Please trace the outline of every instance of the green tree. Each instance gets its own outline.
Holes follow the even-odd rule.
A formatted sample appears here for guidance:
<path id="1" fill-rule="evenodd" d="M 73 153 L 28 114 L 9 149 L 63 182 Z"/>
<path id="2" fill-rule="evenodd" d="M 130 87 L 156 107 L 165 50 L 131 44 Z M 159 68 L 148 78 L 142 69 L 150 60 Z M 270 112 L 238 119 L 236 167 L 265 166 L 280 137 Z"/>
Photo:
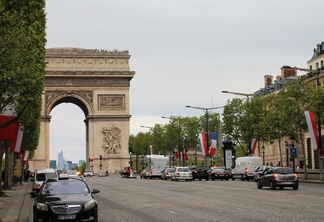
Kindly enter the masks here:
<path id="1" fill-rule="evenodd" d="M 45 1 L 33 1 L 8 0 L 0 2 L 0 91 L 2 94 L 0 97 L 0 114 L 10 107 L 13 111 L 16 118 L 0 126 L 1 129 L 14 122 L 19 122 L 24 134 L 22 144 L 22 149 L 31 151 L 30 153 L 31 157 L 37 146 L 38 142 L 40 122 L 41 98 L 43 87 L 43 79 L 45 72 L 45 45 L 46 41 L 45 26 L 46 23 L 44 10 L 45 6 Z M 14 171 L 12 169 L 13 163 L 8 163 L 6 167 L 9 173 Z M 4 143 L 0 143 L 0 157 L 3 156 Z M 9 181 L 5 186 L 10 185 Z M 12 178 L 10 174 L 7 178 Z"/>

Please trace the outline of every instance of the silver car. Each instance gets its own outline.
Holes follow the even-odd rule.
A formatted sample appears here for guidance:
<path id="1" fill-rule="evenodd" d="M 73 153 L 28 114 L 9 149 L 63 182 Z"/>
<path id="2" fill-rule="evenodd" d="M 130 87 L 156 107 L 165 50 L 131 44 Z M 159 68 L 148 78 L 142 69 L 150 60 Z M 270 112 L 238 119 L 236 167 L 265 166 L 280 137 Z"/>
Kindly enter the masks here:
<path id="1" fill-rule="evenodd" d="M 173 171 L 174 173 L 175 168 L 173 167 L 169 167 L 171 168 L 166 168 L 162 171 L 161 176 L 161 180 L 166 180 L 171 179 L 171 175 Z"/>
<path id="2" fill-rule="evenodd" d="M 182 180 L 189 181 L 193 181 L 192 173 L 190 169 L 188 168 L 190 167 L 175 167 L 174 173 L 173 171 L 171 175 L 171 180 L 174 181 Z"/>

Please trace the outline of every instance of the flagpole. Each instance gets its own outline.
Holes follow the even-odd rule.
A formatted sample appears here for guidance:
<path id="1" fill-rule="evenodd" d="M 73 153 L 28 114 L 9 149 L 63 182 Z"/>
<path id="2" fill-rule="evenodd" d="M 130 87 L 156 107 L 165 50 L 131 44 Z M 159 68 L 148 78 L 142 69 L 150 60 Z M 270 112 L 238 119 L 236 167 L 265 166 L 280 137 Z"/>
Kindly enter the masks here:
<path id="1" fill-rule="evenodd" d="M 211 110 L 225 107 L 223 106 L 207 108 L 192 106 L 187 105 L 186 107 L 189 108 L 193 108 L 197 109 L 206 111 L 205 112 L 206 118 L 206 130 L 205 134 L 206 140 L 207 151 L 206 156 L 206 164 L 208 168 L 209 166 L 209 140 L 208 133 L 209 135 L 208 122 L 208 111 Z"/>

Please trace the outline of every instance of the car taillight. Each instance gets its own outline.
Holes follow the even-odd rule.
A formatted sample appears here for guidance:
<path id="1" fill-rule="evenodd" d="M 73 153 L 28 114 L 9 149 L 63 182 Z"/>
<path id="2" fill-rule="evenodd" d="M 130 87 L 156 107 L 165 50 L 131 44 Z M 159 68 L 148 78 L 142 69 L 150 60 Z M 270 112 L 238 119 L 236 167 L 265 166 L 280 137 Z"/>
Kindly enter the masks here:
<path id="1" fill-rule="evenodd" d="M 192 172 L 190 172 L 189 175 L 192 175 Z"/>
<path id="2" fill-rule="evenodd" d="M 298 174 L 294 174 L 295 179 L 298 179 Z"/>
<path id="3" fill-rule="evenodd" d="M 228 176 L 228 173 L 226 173 L 226 176 Z"/>
<path id="4" fill-rule="evenodd" d="M 176 175 L 179 175 L 179 172 L 176 172 Z"/>
<path id="5" fill-rule="evenodd" d="M 274 179 L 278 179 L 278 174 L 273 174 Z"/>
<path id="6" fill-rule="evenodd" d="M 245 173 L 248 173 L 248 169 L 246 167 L 245 169 Z"/>

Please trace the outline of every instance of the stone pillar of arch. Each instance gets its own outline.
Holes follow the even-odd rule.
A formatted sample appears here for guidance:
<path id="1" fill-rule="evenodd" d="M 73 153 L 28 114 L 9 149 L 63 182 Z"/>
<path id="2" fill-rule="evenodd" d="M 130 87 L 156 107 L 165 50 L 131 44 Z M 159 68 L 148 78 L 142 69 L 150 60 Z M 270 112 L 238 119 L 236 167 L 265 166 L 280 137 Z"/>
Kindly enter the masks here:
<path id="1" fill-rule="evenodd" d="M 130 130 L 129 95 L 130 82 L 136 72 L 129 70 L 129 62 L 130 56 L 128 51 L 112 51 L 91 49 L 71 48 L 54 48 L 46 50 L 46 72 L 44 80 L 44 91 L 42 96 L 41 129 L 38 147 L 35 152 L 33 158 L 29 160 L 30 169 L 49 168 L 50 146 L 49 136 L 50 122 L 51 118 L 50 113 L 53 108 L 62 103 L 73 103 L 81 108 L 85 116 L 86 138 L 86 148 L 85 159 L 88 169 L 93 169 L 97 174 L 100 169 L 100 154 L 102 157 L 102 170 L 106 171 L 106 167 L 111 171 L 117 171 L 128 165 L 129 158 L 128 149 L 128 141 Z M 93 157 L 94 161 L 89 163 L 88 159 Z"/>

